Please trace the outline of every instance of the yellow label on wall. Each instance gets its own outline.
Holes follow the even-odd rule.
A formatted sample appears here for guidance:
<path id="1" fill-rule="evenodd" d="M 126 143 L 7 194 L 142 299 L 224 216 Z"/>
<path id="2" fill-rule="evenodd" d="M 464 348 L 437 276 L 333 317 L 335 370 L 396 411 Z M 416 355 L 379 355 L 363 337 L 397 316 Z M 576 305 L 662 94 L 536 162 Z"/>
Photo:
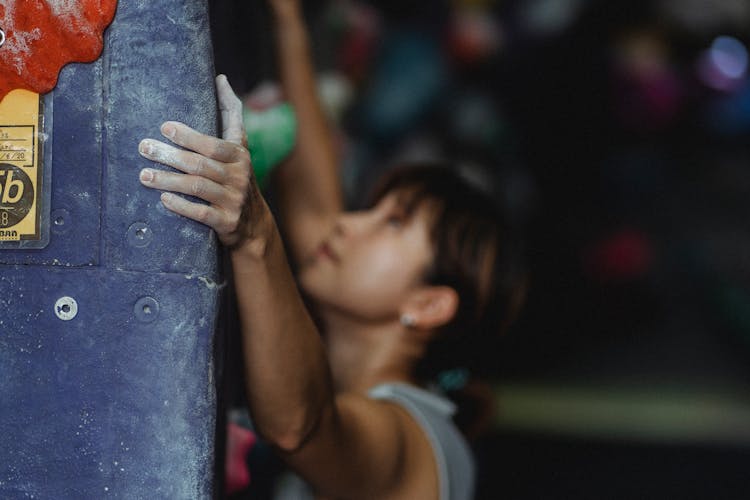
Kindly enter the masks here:
<path id="1" fill-rule="evenodd" d="M 18 89 L 7 94 L 0 104 L 0 241 L 40 240 L 41 236 L 41 189 L 43 165 L 39 139 L 42 128 L 43 115 L 40 95 L 26 90 Z"/>

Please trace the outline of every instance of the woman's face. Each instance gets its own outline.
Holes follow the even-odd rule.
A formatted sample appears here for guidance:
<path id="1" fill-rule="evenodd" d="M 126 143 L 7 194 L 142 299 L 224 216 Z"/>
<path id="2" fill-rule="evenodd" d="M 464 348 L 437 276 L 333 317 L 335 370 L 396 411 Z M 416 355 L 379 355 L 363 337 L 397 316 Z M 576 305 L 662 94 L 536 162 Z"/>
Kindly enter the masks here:
<path id="1" fill-rule="evenodd" d="M 398 318 L 400 309 L 411 291 L 423 283 L 423 277 L 433 260 L 433 251 L 430 239 L 430 203 L 420 203 L 409 214 L 406 204 L 408 197 L 404 191 L 396 191 L 385 195 L 375 207 L 364 211 L 343 213 L 338 219 L 334 230 L 321 244 L 301 269 L 300 280 L 302 287 L 323 310 L 330 308 L 369 321 L 377 321 Z"/>

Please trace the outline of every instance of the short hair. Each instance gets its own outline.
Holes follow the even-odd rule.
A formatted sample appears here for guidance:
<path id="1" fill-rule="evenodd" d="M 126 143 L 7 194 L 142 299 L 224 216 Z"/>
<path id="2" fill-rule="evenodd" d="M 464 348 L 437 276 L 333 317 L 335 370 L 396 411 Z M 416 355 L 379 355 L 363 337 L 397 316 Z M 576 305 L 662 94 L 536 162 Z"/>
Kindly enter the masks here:
<path id="1" fill-rule="evenodd" d="M 526 283 L 522 254 L 522 241 L 519 229 L 512 225 L 501 203 L 451 164 L 436 162 L 401 165 L 389 171 L 373 192 L 370 202 L 375 203 L 388 193 L 395 191 L 405 191 L 407 200 L 407 210 L 413 210 L 422 203 L 431 203 L 432 222 L 430 235 L 434 251 L 434 260 L 424 276 L 425 283 L 452 287 L 459 295 L 459 305 L 455 317 L 440 329 L 428 347 L 424 357 L 417 367 L 415 375 L 422 381 L 434 380 L 442 371 L 459 367 L 479 371 L 479 354 L 505 331 L 516 315 L 522 302 Z"/>

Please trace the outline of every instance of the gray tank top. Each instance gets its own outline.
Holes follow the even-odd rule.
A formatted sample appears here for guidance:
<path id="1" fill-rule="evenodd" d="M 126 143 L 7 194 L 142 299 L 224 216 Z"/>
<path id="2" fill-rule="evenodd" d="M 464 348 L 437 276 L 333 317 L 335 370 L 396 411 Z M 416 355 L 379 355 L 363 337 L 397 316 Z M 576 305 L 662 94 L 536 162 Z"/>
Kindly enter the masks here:
<path id="1" fill-rule="evenodd" d="M 474 494 L 475 466 L 470 448 L 453 422 L 452 417 L 455 412 L 455 406 L 450 400 L 435 393 L 403 383 L 390 383 L 376 386 L 367 393 L 373 399 L 390 401 L 400 405 L 411 415 L 424 431 L 433 449 L 438 470 L 440 500 L 471 500 Z M 289 474 L 280 481 L 274 496 L 275 500 L 312 500 L 314 496 L 308 486 L 297 476 Z"/>

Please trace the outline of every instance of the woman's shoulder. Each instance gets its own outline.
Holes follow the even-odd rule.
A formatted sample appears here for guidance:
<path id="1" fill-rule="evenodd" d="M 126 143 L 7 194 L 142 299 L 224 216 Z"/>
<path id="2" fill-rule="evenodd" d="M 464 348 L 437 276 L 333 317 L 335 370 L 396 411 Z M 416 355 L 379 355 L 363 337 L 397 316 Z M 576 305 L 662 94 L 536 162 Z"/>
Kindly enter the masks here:
<path id="1" fill-rule="evenodd" d="M 369 389 L 368 396 L 373 399 L 392 402 L 400 406 L 409 413 L 425 434 L 431 446 L 437 466 L 440 485 L 440 500 L 448 500 L 469 499 L 473 497 L 475 470 L 474 460 L 469 446 L 452 420 L 457 408 L 452 401 L 438 392 L 399 382 L 381 384 Z"/>

